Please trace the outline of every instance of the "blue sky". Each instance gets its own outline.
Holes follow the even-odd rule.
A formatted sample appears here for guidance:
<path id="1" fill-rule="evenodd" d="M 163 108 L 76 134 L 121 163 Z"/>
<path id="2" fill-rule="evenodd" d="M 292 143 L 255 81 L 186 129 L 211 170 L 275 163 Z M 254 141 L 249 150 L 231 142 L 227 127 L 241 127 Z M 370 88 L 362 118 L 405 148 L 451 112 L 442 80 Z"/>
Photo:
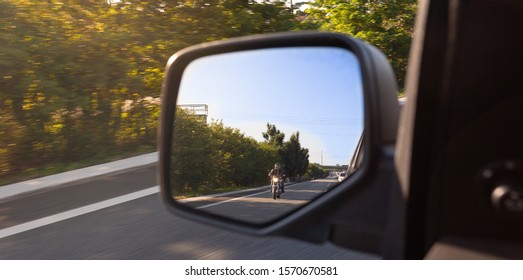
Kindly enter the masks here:
<path id="1" fill-rule="evenodd" d="M 207 104 L 209 108 L 209 119 L 222 120 L 226 126 L 237 128 L 259 141 L 263 141 L 262 134 L 266 129 L 266 123 L 275 124 L 278 129 L 285 133 L 287 141 L 292 133 L 299 131 L 302 147 L 308 148 L 311 162 L 322 163 L 326 165 L 347 164 L 363 129 L 363 97 L 360 67 L 357 58 L 350 52 L 344 49 L 329 47 L 294 47 L 286 48 L 247 51 L 209 56 L 195 60 L 189 64 L 183 75 L 177 104 Z"/>

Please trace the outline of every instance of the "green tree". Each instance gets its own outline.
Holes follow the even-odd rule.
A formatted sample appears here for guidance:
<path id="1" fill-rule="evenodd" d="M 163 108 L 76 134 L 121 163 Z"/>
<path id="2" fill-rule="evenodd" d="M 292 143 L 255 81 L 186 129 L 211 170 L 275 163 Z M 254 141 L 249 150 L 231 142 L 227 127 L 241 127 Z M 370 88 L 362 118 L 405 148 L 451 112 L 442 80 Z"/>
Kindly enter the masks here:
<path id="1" fill-rule="evenodd" d="M 220 167 L 223 163 L 224 158 L 220 155 L 220 151 L 216 147 L 216 143 L 213 142 L 211 132 L 204 120 L 181 109 L 177 109 L 175 119 L 171 158 L 171 163 L 172 167 L 171 174 L 171 184 L 174 195 L 182 195 L 193 192 L 198 192 L 202 189 L 214 187 L 215 181 L 219 173 L 223 171 Z"/>
<path id="2" fill-rule="evenodd" d="M 268 123 L 267 124 L 267 128 L 266 132 L 262 132 L 262 135 L 264 139 L 265 139 L 267 143 L 276 147 L 282 147 L 284 142 L 285 134 L 278 130 L 275 125 Z"/>
<path id="3" fill-rule="evenodd" d="M 276 157 L 276 153 L 277 149 L 267 147 L 250 137 L 245 136 L 240 130 L 224 126 L 221 122 L 214 122 L 209 126 L 213 133 L 213 140 L 217 141 L 219 150 L 224 161 L 223 161 L 220 169 L 220 173 L 222 185 L 226 184 L 245 187 L 255 185 L 266 181 L 266 167 L 271 164 Z"/>
<path id="4" fill-rule="evenodd" d="M 417 4 L 417 0 L 390 0 L 386 1 L 380 0 L 316 0 L 310 3 L 310 8 L 304 12 L 308 15 L 303 23 L 307 26 L 318 26 L 322 30 L 334 31 L 349 34 L 368 42 L 376 46 L 386 54 L 395 72 L 400 89 L 403 88 L 411 39 L 413 34 L 414 23 Z"/>
<path id="5" fill-rule="evenodd" d="M 172 184 L 175 195 L 181 195 L 196 194 L 201 192 L 208 193 L 213 193 L 229 187 L 244 188 L 266 183 L 267 177 L 266 167 L 278 159 L 278 148 L 263 142 L 258 142 L 253 138 L 245 136 L 240 130 L 224 126 L 220 121 L 214 121 L 209 124 L 202 118 L 179 108 L 176 113 L 172 149 Z"/>
<path id="6" fill-rule="evenodd" d="M 288 30 L 294 28 L 296 21 L 290 10 L 280 3 L 271 4 L 232 0 L 165 1 L 161 0 L 127 0 L 111 6 L 100 0 L 64 0 L 60 1 L 0 0 L 0 179 L 57 164 L 71 164 L 96 157 L 108 160 L 113 156 L 123 155 L 139 150 L 154 150 L 159 106 L 156 101 L 160 94 L 165 62 L 176 51 L 193 44 L 243 35 Z"/>
<path id="7" fill-rule="evenodd" d="M 299 136 L 299 132 L 295 132 L 297 133 L 292 134 L 289 141 L 285 142 L 282 150 L 283 160 L 284 167 L 286 171 L 288 176 L 292 178 L 301 176 L 305 174 L 307 170 L 309 163 L 309 152 L 307 148 L 302 148 L 300 143 Z"/>
<path id="8" fill-rule="evenodd" d="M 292 134 L 289 141 L 285 141 L 285 134 L 278 129 L 274 124 L 267 123 L 267 130 L 262 133 L 266 144 L 277 150 L 279 158 L 276 162 L 278 162 L 282 164 L 288 176 L 292 178 L 304 175 L 307 170 L 309 162 L 308 157 L 309 159 L 308 149 L 302 147 L 299 138 L 301 133 L 297 132 Z"/>
<path id="9" fill-rule="evenodd" d="M 305 175 L 306 176 L 313 178 L 322 178 L 328 175 L 330 173 L 318 164 L 314 163 L 308 165 Z"/>
<path id="10" fill-rule="evenodd" d="M 226 14 L 229 14 L 229 25 L 232 27 L 227 35 L 229 37 L 233 37 L 252 34 L 258 34 L 274 32 L 288 31 L 296 29 L 298 22 L 295 17 L 290 8 L 286 7 L 284 2 L 262 3 L 258 3 L 254 1 L 249 2 L 247 1 L 230 0 L 225 2 Z"/>

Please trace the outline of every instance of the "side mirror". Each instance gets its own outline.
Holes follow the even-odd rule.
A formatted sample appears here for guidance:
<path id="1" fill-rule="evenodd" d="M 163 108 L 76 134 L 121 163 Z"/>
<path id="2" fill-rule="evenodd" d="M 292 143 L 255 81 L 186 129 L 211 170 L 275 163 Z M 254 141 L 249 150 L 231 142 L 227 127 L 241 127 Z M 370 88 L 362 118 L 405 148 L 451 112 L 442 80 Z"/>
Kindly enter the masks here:
<path id="1" fill-rule="evenodd" d="M 395 143 L 398 113 L 394 75 L 384 56 L 376 49 L 358 40 L 340 34 L 322 33 L 284 33 L 248 37 L 198 45 L 181 51 L 171 57 L 166 68 L 159 135 L 160 166 L 159 175 L 162 196 L 169 209 L 180 215 L 208 223 L 253 234 L 280 234 L 316 241 L 326 240 L 334 216 L 328 217 L 342 207 L 348 197 L 355 198 L 361 190 L 372 189 L 372 181 L 384 171 L 379 169 L 385 160 L 392 165 L 391 148 Z M 351 175 L 339 183 L 337 176 L 314 180 L 315 174 L 328 173 L 329 167 L 351 167 Z M 310 230 L 316 236 L 291 234 L 297 227 L 318 218 L 319 214 L 326 215 L 320 226 Z M 269 180 L 266 170 L 276 164 L 280 164 L 287 180 Z"/>

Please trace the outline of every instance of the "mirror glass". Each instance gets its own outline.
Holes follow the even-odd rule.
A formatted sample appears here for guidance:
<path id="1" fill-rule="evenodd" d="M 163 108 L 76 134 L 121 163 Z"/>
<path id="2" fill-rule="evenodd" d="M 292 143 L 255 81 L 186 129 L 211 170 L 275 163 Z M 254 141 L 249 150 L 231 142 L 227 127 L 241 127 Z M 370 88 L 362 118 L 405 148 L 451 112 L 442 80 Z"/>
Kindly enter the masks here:
<path id="1" fill-rule="evenodd" d="M 348 172 L 364 127 L 364 106 L 361 71 L 358 59 L 353 53 L 345 49 L 333 47 L 288 47 L 226 53 L 199 58 L 191 62 L 184 70 L 178 95 L 171 158 L 170 186 L 176 200 L 189 206 L 216 214 L 252 223 L 263 223 L 283 216 L 333 188 L 354 173 L 355 166 Z M 270 172 L 277 178 L 271 184 Z"/>

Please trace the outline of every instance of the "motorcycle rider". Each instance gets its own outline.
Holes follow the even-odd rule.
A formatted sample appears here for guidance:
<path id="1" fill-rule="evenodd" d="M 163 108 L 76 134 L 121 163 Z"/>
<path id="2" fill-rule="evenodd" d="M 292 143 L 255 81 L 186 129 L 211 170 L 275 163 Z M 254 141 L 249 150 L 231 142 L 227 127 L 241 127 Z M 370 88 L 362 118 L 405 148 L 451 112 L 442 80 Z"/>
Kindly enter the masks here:
<path id="1" fill-rule="evenodd" d="M 280 184 L 281 193 L 285 193 L 284 188 L 285 172 L 280 166 L 279 163 L 275 163 L 274 166 L 274 168 L 270 171 L 268 175 L 269 177 L 276 176 L 279 178 L 283 179 L 282 180 Z"/>

